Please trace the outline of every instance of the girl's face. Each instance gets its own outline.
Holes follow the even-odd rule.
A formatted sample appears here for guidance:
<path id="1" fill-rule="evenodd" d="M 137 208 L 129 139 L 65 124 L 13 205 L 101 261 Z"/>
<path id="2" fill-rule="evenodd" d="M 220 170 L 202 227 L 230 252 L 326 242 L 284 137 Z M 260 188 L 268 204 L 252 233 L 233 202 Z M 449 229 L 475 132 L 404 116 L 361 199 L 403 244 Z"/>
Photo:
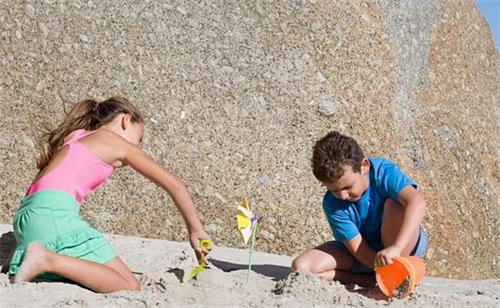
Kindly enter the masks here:
<path id="1" fill-rule="evenodd" d="M 326 188 L 331 191 L 334 196 L 338 199 L 350 202 L 355 202 L 359 200 L 364 193 L 368 187 L 368 181 L 369 161 L 365 158 L 362 163 L 361 170 L 360 172 L 354 172 L 351 166 L 346 166 L 344 175 L 339 179 L 330 183 L 325 183 Z"/>

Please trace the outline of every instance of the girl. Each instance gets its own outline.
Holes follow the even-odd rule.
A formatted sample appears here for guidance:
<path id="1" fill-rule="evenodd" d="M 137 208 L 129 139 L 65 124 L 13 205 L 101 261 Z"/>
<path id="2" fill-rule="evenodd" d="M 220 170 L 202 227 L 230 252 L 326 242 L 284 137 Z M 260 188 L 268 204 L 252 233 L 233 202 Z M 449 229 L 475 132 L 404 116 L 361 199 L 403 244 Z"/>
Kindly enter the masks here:
<path id="1" fill-rule="evenodd" d="M 165 170 L 139 148 L 143 133 L 143 118 L 136 108 L 127 100 L 121 97 L 113 97 L 105 101 L 85 100 L 76 104 L 56 130 L 44 135 L 38 162 L 39 173 L 29 187 L 14 217 L 14 231 L 18 245 L 12 255 L 9 271 L 16 283 L 31 280 L 39 275 L 48 279 L 64 277 L 97 292 L 110 292 L 122 290 L 140 290 L 140 284 L 126 265 L 117 255 L 99 231 L 91 227 L 78 217 L 79 205 L 86 195 L 109 177 L 115 168 L 130 166 L 147 178 L 168 192 L 185 220 L 189 233 L 189 240 L 198 258 L 205 258 L 209 251 L 199 249 L 199 240 L 208 237 L 202 227 L 187 189 L 176 177 Z"/>

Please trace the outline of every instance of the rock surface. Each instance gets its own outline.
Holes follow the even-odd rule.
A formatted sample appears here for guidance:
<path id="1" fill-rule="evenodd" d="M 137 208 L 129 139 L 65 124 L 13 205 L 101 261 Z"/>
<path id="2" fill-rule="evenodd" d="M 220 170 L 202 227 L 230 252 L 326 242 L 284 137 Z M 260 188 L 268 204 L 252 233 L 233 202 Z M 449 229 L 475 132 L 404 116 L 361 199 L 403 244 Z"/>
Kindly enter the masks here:
<path id="1" fill-rule="evenodd" d="M 143 148 L 169 170 L 179 176 L 189 187 L 202 219 L 218 246 L 243 247 L 235 229 L 235 209 L 244 196 L 251 195 L 263 218 L 260 227 L 263 232 L 257 243 L 257 250 L 294 255 L 332 238 L 320 206 L 324 189 L 312 176 L 309 162 L 314 141 L 333 129 L 356 137 L 368 155 L 391 158 L 416 181 L 429 203 L 425 224 L 430 234 L 430 248 L 426 257 L 430 275 L 472 279 L 500 277 L 500 68 L 499 58 L 486 23 L 471 0 L 455 1 L 322 1 L 224 1 L 128 1 L 119 2 L 83 1 L 0 1 L 0 221 L 10 223 L 18 201 L 35 174 L 35 138 L 46 124 L 52 128 L 64 115 L 61 97 L 75 101 L 89 97 L 103 98 L 119 93 L 134 101 L 147 117 Z M 181 219 L 168 195 L 130 170 L 119 170 L 82 205 L 82 216 L 103 232 L 185 241 L 187 234 Z"/>

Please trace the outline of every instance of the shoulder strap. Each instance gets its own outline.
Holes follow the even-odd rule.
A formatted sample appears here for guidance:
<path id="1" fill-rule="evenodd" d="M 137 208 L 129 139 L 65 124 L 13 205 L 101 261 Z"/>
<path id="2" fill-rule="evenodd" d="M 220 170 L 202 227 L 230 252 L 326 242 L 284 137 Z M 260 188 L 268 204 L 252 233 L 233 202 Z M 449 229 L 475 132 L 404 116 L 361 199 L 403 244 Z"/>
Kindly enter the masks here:
<path id="1" fill-rule="evenodd" d="M 78 137 L 77 137 L 75 141 L 77 141 L 82 138 L 85 137 L 89 136 L 98 132 L 98 130 L 88 131 L 82 130 L 82 133 L 81 131 Z"/>
<path id="2" fill-rule="evenodd" d="M 74 143 L 76 141 L 81 138 L 85 131 L 84 129 L 77 129 L 74 134 L 68 141 L 63 144 L 63 146 Z"/>

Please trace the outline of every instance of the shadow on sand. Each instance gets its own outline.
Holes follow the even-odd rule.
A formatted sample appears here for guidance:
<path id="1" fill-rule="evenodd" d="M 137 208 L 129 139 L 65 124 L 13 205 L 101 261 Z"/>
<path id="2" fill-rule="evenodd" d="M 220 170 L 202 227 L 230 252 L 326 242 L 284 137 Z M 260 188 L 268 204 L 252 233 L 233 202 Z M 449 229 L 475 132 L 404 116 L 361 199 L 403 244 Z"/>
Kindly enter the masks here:
<path id="1" fill-rule="evenodd" d="M 284 278 L 290 274 L 290 267 L 268 264 L 252 264 L 252 271 L 265 276 L 272 278 L 275 282 L 283 278 Z M 209 258 L 208 261 L 216 267 L 226 272 L 241 270 L 248 270 L 248 264 L 239 264 L 226 261 L 218 260 L 213 258 Z"/>
<path id="2" fill-rule="evenodd" d="M 10 256 L 16 246 L 16 242 L 15 237 L 13 232 L 6 232 L 0 236 L 0 257 L 1 273 L 5 273 L 8 271 L 8 267 L 10 262 Z"/>

